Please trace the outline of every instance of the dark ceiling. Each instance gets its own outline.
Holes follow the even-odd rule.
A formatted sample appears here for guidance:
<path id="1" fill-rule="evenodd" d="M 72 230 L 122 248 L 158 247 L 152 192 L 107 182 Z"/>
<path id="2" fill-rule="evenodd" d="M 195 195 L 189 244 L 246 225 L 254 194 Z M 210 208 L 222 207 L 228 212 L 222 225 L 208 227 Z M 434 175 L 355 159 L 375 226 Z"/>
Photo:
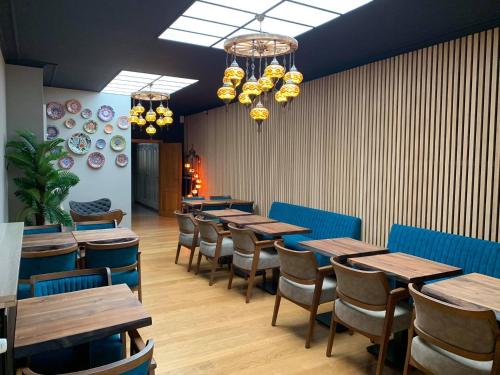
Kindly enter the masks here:
<path id="1" fill-rule="evenodd" d="M 0 42 L 5 60 L 9 63 L 44 67 L 44 84 L 50 86 L 96 91 L 100 91 L 121 69 L 199 79 L 198 83 L 173 95 L 172 106 L 177 114 L 190 114 L 221 105 L 216 95 L 225 65 L 225 56 L 222 50 L 161 40 L 157 38 L 170 24 L 192 4 L 193 0 L 0 0 Z M 298 66 L 307 81 L 355 66 L 495 26 L 500 25 L 500 0 L 375 0 L 369 4 L 298 37 L 300 47 L 296 58 Z"/>

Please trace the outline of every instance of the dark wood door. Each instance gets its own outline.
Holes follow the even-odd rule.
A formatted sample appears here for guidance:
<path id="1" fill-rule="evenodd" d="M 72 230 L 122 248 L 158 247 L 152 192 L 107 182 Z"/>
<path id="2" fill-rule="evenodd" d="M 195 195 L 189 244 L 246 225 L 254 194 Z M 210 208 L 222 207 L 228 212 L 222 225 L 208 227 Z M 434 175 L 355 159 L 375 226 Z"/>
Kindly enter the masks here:
<path id="1" fill-rule="evenodd" d="M 160 143 L 160 149 L 159 172 L 159 214 L 162 216 L 172 216 L 174 211 L 180 208 L 181 196 L 182 166 L 182 143 Z"/>

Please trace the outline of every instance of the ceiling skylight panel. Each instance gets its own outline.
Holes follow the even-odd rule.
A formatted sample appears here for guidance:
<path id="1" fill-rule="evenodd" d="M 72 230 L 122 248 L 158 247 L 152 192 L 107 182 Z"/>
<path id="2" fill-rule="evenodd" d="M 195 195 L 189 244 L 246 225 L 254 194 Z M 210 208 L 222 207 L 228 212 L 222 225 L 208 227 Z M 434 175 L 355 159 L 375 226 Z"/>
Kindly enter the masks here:
<path id="1" fill-rule="evenodd" d="M 193 32 L 196 32 L 209 35 L 216 36 L 224 37 L 232 32 L 236 31 L 236 27 L 224 25 L 219 23 L 212 22 L 183 16 L 180 16 L 170 27 L 170 28 Z"/>
<path id="2" fill-rule="evenodd" d="M 285 1 L 270 11 L 266 13 L 266 15 L 289 21 L 296 22 L 315 27 L 325 23 L 339 16 L 334 13 L 321 10 L 308 6 L 295 3 L 289 1 Z M 264 19 L 264 24 L 268 20 Z"/>
<path id="3" fill-rule="evenodd" d="M 145 79 L 149 81 L 156 79 L 160 77 L 160 75 L 151 74 L 147 73 L 143 73 L 130 71 L 121 71 L 116 78 L 124 77 L 122 78 L 129 77 L 134 78 L 136 81 Z"/>
<path id="4" fill-rule="evenodd" d="M 312 29 L 312 27 L 297 24 L 268 17 L 266 17 L 262 23 L 262 31 L 270 33 L 282 34 L 286 35 L 295 36 L 299 35 Z M 259 28 L 259 22 L 255 20 L 246 27 L 250 28 Z"/>
<path id="5" fill-rule="evenodd" d="M 198 82 L 198 80 L 194 79 L 190 79 L 178 77 L 168 76 L 162 76 L 159 80 L 158 78 L 158 82 L 162 82 L 166 81 L 171 82 L 175 82 L 187 84 L 192 84 Z"/>
<path id="6" fill-rule="evenodd" d="M 281 0 L 228 0 L 204 0 L 204 2 L 209 2 L 215 4 L 229 7 L 237 9 L 254 13 L 261 14 L 265 12 L 280 2 Z"/>
<path id="7" fill-rule="evenodd" d="M 346 13 L 350 11 L 368 3 L 373 0 L 293 0 L 300 3 L 320 8 L 342 14 Z"/>
<path id="8" fill-rule="evenodd" d="M 221 38 L 199 34 L 183 31 L 171 29 L 167 29 L 158 37 L 161 39 L 169 40 L 173 41 L 199 45 L 206 46 L 210 46 L 218 41 Z"/>
<path id="9" fill-rule="evenodd" d="M 254 14 L 240 11 L 207 3 L 196 1 L 183 15 L 191 17 L 233 25 L 239 27 L 250 21 L 254 18 Z"/>

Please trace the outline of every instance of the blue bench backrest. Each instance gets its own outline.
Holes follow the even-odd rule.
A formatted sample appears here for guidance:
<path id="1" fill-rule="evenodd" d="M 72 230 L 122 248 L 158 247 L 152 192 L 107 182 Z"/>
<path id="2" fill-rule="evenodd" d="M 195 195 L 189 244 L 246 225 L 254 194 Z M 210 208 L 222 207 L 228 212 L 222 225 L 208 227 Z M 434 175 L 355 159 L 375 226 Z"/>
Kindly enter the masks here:
<path id="1" fill-rule="evenodd" d="M 414 227 L 394 224 L 391 229 L 387 246 L 390 252 L 402 252 L 428 259 L 462 268 L 464 273 L 469 273 L 476 272 L 495 277 L 500 277 L 500 243 L 471 238 L 463 236 Z"/>

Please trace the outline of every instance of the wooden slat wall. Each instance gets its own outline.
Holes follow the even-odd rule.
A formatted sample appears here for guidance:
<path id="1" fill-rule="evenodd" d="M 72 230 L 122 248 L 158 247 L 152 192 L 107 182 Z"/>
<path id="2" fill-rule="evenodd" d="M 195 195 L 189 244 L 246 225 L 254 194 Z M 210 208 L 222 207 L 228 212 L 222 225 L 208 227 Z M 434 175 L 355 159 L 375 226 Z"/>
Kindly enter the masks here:
<path id="1" fill-rule="evenodd" d="M 238 198 L 254 199 L 262 213 L 267 213 L 271 203 L 276 200 L 325 209 L 357 216 L 363 219 L 363 236 L 365 240 L 380 245 L 385 244 L 391 223 L 399 223 L 445 231 L 475 237 L 499 241 L 500 200 L 499 27 L 479 33 L 355 68 L 303 84 L 301 96 L 284 111 L 270 99 L 270 120 L 263 124 L 263 133 L 258 133 L 245 108 L 237 104 L 186 117 L 186 145 L 194 144 L 196 151 L 202 156 L 204 187 L 203 194 L 226 193 Z"/>

